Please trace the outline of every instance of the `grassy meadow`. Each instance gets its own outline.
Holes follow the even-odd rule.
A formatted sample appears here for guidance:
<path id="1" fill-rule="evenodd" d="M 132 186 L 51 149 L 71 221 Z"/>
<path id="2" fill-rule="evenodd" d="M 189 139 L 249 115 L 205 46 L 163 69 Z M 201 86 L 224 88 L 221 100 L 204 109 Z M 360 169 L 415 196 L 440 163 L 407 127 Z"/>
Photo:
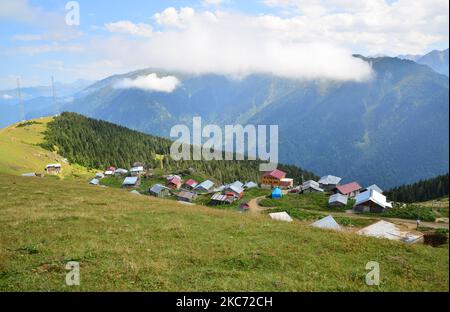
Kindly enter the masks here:
<path id="1" fill-rule="evenodd" d="M 449 273 L 448 245 L 437 248 L 362 237 L 349 233 L 335 233 L 312 228 L 299 222 L 285 223 L 271 220 L 265 215 L 240 214 L 235 212 L 198 206 L 184 206 L 176 202 L 131 194 L 125 190 L 106 187 L 95 187 L 77 179 L 29 178 L 0 174 L 0 291 L 241 291 L 448 291 Z M 65 264 L 69 261 L 80 261 L 81 286 L 65 286 Z M 368 287 L 365 282 L 365 266 L 368 261 L 379 261 L 381 271 L 381 285 Z"/>

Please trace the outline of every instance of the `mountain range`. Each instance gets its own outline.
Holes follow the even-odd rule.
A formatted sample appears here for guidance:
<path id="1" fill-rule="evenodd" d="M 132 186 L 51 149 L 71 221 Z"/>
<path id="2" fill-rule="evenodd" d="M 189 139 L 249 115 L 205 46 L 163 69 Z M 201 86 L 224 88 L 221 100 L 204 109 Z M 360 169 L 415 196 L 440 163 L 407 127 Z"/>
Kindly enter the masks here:
<path id="1" fill-rule="evenodd" d="M 449 49 L 447 49 L 442 51 L 434 50 L 424 55 L 399 55 L 398 57 L 402 59 L 408 59 L 416 62 L 420 64 L 427 65 L 435 71 L 448 77 L 449 75 Z"/>
<path id="2" fill-rule="evenodd" d="M 449 146 L 448 128 L 449 98 L 449 84 L 448 77 L 437 72 L 430 66 L 406 59 L 386 57 L 367 58 L 357 55 L 372 65 L 374 78 L 366 82 L 311 81 L 282 78 L 263 74 L 251 75 L 241 79 L 233 79 L 220 75 L 190 75 L 154 69 L 146 69 L 109 77 L 74 93 L 61 109 L 108 121 L 151 134 L 168 137 L 171 126 L 182 123 L 192 127 L 192 116 L 202 116 L 203 124 L 212 123 L 220 125 L 233 124 L 279 124 L 279 154 L 281 162 L 298 165 L 319 175 L 331 174 L 342 176 L 345 181 L 355 180 L 365 185 L 375 183 L 384 188 L 388 188 L 448 172 Z M 160 76 L 173 75 L 181 81 L 181 85 L 171 93 L 155 92 L 132 88 L 126 89 L 116 87 L 119 82 L 152 74 Z M 435 53 L 425 58 L 430 59 Z"/>

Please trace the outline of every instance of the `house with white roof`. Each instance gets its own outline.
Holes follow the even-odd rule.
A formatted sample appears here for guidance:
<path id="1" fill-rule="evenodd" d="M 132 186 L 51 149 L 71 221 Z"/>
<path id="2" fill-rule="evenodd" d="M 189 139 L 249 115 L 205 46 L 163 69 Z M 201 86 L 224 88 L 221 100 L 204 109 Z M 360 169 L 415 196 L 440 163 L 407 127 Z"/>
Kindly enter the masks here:
<path id="1" fill-rule="evenodd" d="M 320 188 L 319 183 L 315 181 L 311 180 L 307 180 L 309 181 L 306 181 L 302 184 L 301 189 L 302 193 L 310 193 L 314 192 L 317 193 L 324 192 L 324 189 Z"/>
<path id="2" fill-rule="evenodd" d="M 347 205 L 348 201 L 348 196 L 340 194 L 341 193 L 336 193 L 329 197 L 328 204 L 333 207 L 342 207 Z"/>
<path id="3" fill-rule="evenodd" d="M 140 181 L 139 177 L 127 177 L 123 182 L 122 187 L 125 188 L 131 188 L 139 186 L 140 182 Z"/>
<path id="4" fill-rule="evenodd" d="M 387 209 L 392 208 L 392 204 L 386 200 L 386 196 L 380 193 L 375 190 L 369 190 L 356 196 L 356 201 L 353 210 L 357 212 L 363 213 L 367 212 L 378 213 L 384 212 Z"/>
<path id="5" fill-rule="evenodd" d="M 205 181 L 196 186 L 195 190 L 199 192 L 208 192 L 213 188 L 214 184 L 212 181 L 208 180 Z"/>

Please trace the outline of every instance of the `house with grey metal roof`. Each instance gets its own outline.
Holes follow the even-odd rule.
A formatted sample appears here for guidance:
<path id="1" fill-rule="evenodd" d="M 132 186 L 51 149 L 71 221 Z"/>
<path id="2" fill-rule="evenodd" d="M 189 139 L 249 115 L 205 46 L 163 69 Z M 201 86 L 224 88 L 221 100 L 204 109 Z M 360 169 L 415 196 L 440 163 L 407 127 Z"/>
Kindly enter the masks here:
<path id="1" fill-rule="evenodd" d="M 340 194 L 341 193 L 336 193 L 329 197 L 329 198 L 328 202 L 329 206 L 338 207 L 346 206 L 348 202 L 348 196 Z"/>
<path id="2" fill-rule="evenodd" d="M 187 191 L 182 191 L 176 195 L 178 201 L 189 202 L 190 202 L 196 199 L 197 195 L 196 193 Z"/>
<path id="3" fill-rule="evenodd" d="M 310 193 L 314 192 L 317 193 L 324 192 L 324 190 L 323 189 L 319 187 L 319 183 L 310 179 L 302 184 L 301 189 L 302 193 Z"/>
<path id="4" fill-rule="evenodd" d="M 339 184 L 342 179 L 339 177 L 338 177 L 331 175 L 325 175 L 327 176 L 323 176 L 319 181 L 319 184 L 320 188 L 321 188 L 328 191 L 333 190 Z"/>
<path id="5" fill-rule="evenodd" d="M 250 181 L 244 184 L 244 189 L 257 188 L 258 186 L 258 184 L 252 181 Z"/>
<path id="6" fill-rule="evenodd" d="M 160 184 L 154 184 L 149 190 L 149 194 L 153 196 L 162 198 L 170 195 L 170 189 Z"/>
<path id="7" fill-rule="evenodd" d="M 122 187 L 126 188 L 130 188 L 137 187 L 140 185 L 140 181 L 139 177 L 126 177 L 122 184 Z"/>
<path id="8" fill-rule="evenodd" d="M 212 181 L 208 180 L 207 180 L 197 185 L 197 187 L 195 189 L 196 191 L 201 192 L 208 192 L 213 188 L 214 184 Z"/>

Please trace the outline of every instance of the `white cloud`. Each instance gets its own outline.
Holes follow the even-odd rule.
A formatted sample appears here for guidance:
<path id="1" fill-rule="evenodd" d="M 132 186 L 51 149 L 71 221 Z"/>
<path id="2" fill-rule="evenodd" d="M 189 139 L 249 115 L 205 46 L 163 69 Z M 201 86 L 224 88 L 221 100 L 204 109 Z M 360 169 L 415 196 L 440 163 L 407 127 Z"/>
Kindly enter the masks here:
<path id="1" fill-rule="evenodd" d="M 346 46 L 359 53 L 374 54 L 380 53 L 389 55 L 406 54 L 420 54 L 425 53 L 436 44 L 442 44 L 446 42 L 448 48 L 449 8 L 449 0 L 399 0 L 395 1 L 375 0 L 356 1 L 348 0 L 264 0 L 266 5 L 280 8 L 283 12 L 290 11 L 290 18 L 280 19 L 277 23 L 293 36 L 309 36 L 317 38 L 321 37 L 324 41 L 332 41 L 340 45 Z M 273 20 L 279 17 L 272 16 Z"/>
<path id="2" fill-rule="evenodd" d="M 6 100 L 10 100 L 13 99 L 13 96 L 12 96 L 8 94 L 3 94 L 2 97 L 2 99 Z"/>
<path id="3" fill-rule="evenodd" d="M 124 89 L 132 88 L 139 89 L 147 91 L 152 91 L 170 93 L 172 92 L 179 86 L 180 82 L 176 77 L 172 76 L 168 76 L 159 78 L 155 73 L 153 73 L 146 76 L 140 76 L 134 79 L 127 78 L 122 80 L 115 85 L 115 88 Z"/>
<path id="4" fill-rule="evenodd" d="M 154 14 L 154 18 L 159 25 L 173 27 L 182 28 L 186 26 L 186 24 L 190 22 L 193 17 L 194 17 L 195 13 L 194 9 L 187 7 L 182 8 L 178 11 L 173 7 L 169 7 L 162 12 Z"/>
<path id="5" fill-rule="evenodd" d="M 203 0 L 202 3 L 207 6 L 213 5 L 218 6 L 219 6 L 225 2 L 227 1 L 224 0 Z"/>
<path id="6" fill-rule="evenodd" d="M 321 78 L 337 80 L 352 80 L 359 81 L 369 79 L 371 75 L 370 65 L 359 59 L 352 57 L 351 51 L 336 45 L 332 42 L 321 42 L 315 37 L 308 36 L 293 40 L 286 31 L 287 21 L 273 17 L 261 16 L 257 17 L 234 13 L 222 12 L 213 13 L 208 11 L 198 13 L 186 9 L 170 13 L 171 18 L 164 18 L 164 23 L 159 19 L 159 23 L 167 26 L 149 38 L 138 42 L 121 38 L 114 38 L 100 45 L 106 49 L 107 58 L 120 60 L 126 63 L 130 68 L 153 67 L 190 73 L 216 73 L 237 77 L 241 77 L 254 73 L 268 73 L 283 77 L 312 79 Z M 184 16 L 181 29 L 172 27 L 180 24 L 180 16 Z M 183 10 L 191 14 L 182 13 Z"/>
<path id="7" fill-rule="evenodd" d="M 105 24 L 106 29 L 109 31 L 113 33 L 117 33 L 128 34 L 135 36 L 147 37 L 151 37 L 153 33 L 153 31 L 151 25 L 146 24 L 142 23 L 137 24 L 131 23 L 133 22 L 123 20 L 123 21 L 114 22 Z"/>

